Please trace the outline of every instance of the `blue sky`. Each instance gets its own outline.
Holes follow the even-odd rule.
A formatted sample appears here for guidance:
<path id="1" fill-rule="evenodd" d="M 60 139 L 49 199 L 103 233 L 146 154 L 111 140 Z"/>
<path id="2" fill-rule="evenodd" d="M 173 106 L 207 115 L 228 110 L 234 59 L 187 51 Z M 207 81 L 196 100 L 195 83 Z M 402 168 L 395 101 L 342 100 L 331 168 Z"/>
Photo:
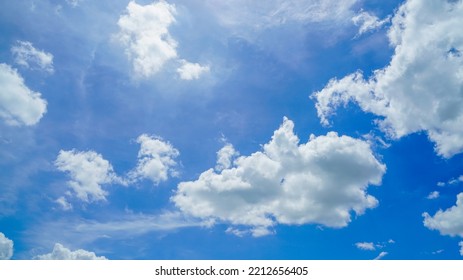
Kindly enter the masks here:
<path id="1" fill-rule="evenodd" d="M 0 3 L 0 198 L 0 259 L 432 259 L 461 259 L 463 247 L 463 35 L 459 32 L 463 17 L 462 1 L 291 0 L 251 1 L 153 1 L 23 0 Z"/>

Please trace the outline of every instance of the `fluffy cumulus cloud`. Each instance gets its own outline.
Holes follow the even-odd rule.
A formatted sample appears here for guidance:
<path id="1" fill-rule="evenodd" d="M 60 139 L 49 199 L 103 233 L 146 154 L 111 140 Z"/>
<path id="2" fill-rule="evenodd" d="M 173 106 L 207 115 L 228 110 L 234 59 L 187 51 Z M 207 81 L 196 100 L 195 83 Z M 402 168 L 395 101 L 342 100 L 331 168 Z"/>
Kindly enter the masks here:
<path id="1" fill-rule="evenodd" d="M 177 71 L 181 79 L 186 80 L 192 80 L 199 79 L 201 75 L 210 71 L 210 70 L 209 66 L 203 66 L 197 63 L 193 63 L 183 60 L 181 61 L 182 65 L 177 69 Z"/>
<path id="2" fill-rule="evenodd" d="M 28 126 L 37 124 L 42 117 L 46 113 L 47 103 L 41 96 L 40 92 L 34 92 L 26 86 L 22 77 L 17 71 L 17 70 L 6 64 L 0 63 L 0 118 L 4 120 L 9 125 L 17 126 L 26 125 Z"/>
<path id="3" fill-rule="evenodd" d="M 353 212 L 360 216 L 366 209 L 373 208 L 378 204 L 377 200 L 366 192 L 370 184 L 379 185 L 386 168 L 374 156 L 368 143 L 346 136 L 339 136 L 333 132 L 317 137 L 312 135 L 307 143 L 301 144 L 293 131 L 294 123 L 286 117 L 280 128 L 275 131 L 271 141 L 264 145 L 262 150 L 247 156 L 238 157 L 231 145 L 226 145 L 218 154 L 218 162 L 215 170 L 211 168 L 202 173 L 197 180 L 180 183 L 175 194 L 171 199 L 179 209 L 185 213 L 205 220 L 226 222 L 234 225 L 227 232 L 242 235 L 243 231 L 234 227 L 247 226 L 255 237 L 271 233 L 270 228 L 277 223 L 286 224 L 317 224 L 337 228 L 348 226 Z"/>
<path id="4" fill-rule="evenodd" d="M 365 11 L 361 11 L 361 12 L 353 17 L 352 20 L 355 25 L 360 27 L 359 28 L 358 35 L 377 29 L 384 25 L 390 21 L 390 17 L 384 18 L 386 19 L 381 20 L 376 16 Z"/>
<path id="5" fill-rule="evenodd" d="M 56 243 L 51 253 L 36 256 L 35 259 L 42 260 L 106 260 L 106 257 L 102 256 L 96 256 L 95 253 L 80 249 L 73 251 L 65 247 L 61 243 Z"/>
<path id="6" fill-rule="evenodd" d="M 12 240 L 8 239 L 4 234 L 0 232 L 0 260 L 7 260 L 11 258 L 13 254 L 13 248 L 14 244 Z"/>
<path id="7" fill-rule="evenodd" d="M 132 61 L 135 74 L 140 77 L 148 77 L 158 72 L 167 61 L 177 57 L 177 50 L 176 52 L 177 43 L 171 36 L 168 29 L 171 24 L 175 21 L 175 15 L 176 11 L 175 6 L 164 1 L 156 2 L 144 6 L 131 1 L 127 7 L 126 14 L 121 16 L 118 22 L 120 30 L 117 36 L 126 47 L 126 52 Z"/>
<path id="8" fill-rule="evenodd" d="M 179 155 L 179 151 L 173 147 L 170 143 L 164 141 L 160 138 L 147 135 L 146 133 L 138 137 L 137 141 L 140 145 L 140 149 L 138 155 L 138 163 L 135 169 L 130 172 L 129 175 L 130 181 L 133 182 L 143 179 L 148 179 L 157 185 L 162 181 L 166 181 L 171 176 L 176 176 L 177 172 L 175 168 L 176 164 L 175 158 Z"/>
<path id="9" fill-rule="evenodd" d="M 365 111 L 379 116 L 378 123 L 381 129 L 391 137 L 396 139 L 414 132 L 425 131 L 430 139 L 434 142 L 437 153 L 447 158 L 463 151 L 463 34 L 458 30 L 463 24 L 463 1 L 419 0 L 407 0 L 396 12 L 392 19 L 392 23 L 388 33 L 390 43 L 395 49 L 390 62 L 385 68 L 376 70 L 371 77 L 365 78 L 360 70 L 341 79 L 333 79 L 320 91 L 313 94 L 319 116 L 323 124 L 329 124 L 328 119 L 337 107 L 352 101 L 357 103 Z"/>
<path id="10" fill-rule="evenodd" d="M 37 69 L 52 73 L 54 72 L 53 63 L 53 55 L 50 53 L 44 51 L 38 50 L 33 46 L 31 42 L 23 41 L 17 41 L 15 45 L 11 49 L 15 62 L 20 65 L 32 69 Z"/>
<path id="11" fill-rule="evenodd" d="M 229 0 L 220 1 L 206 0 L 205 2 L 218 18 L 223 25 L 230 26 L 244 26 L 256 29 L 266 28 L 292 22 L 304 23 L 330 21 L 338 21 L 350 18 L 352 12 L 351 7 L 359 1 L 357 0 L 336 1 L 332 0 L 271 0 L 265 1 Z"/>
<path id="12" fill-rule="evenodd" d="M 114 173 L 112 165 L 99 154 L 93 151 L 80 152 L 75 150 L 65 151 L 61 150 L 55 162 L 57 169 L 63 172 L 67 172 L 71 178 L 68 184 L 76 196 L 81 200 L 85 202 L 92 202 L 101 200 L 105 200 L 108 193 L 102 187 L 103 184 L 118 183 L 125 183 Z M 67 207 L 67 201 L 58 199 L 57 203 L 62 205 L 63 207 Z"/>
<path id="13" fill-rule="evenodd" d="M 424 225 L 428 228 L 434 230 L 438 230 L 442 235 L 458 236 L 463 237 L 463 193 L 457 194 L 457 201 L 455 205 L 445 210 L 438 210 L 432 217 L 430 214 L 426 213 L 423 214 L 424 220 Z"/>

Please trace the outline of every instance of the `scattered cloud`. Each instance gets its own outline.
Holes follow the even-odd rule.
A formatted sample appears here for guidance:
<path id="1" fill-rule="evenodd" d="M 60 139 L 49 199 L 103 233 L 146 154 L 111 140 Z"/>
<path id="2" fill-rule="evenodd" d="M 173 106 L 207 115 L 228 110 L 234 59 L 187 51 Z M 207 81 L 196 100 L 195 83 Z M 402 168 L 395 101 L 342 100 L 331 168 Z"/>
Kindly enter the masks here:
<path id="1" fill-rule="evenodd" d="M 175 6 L 163 1 L 156 2 L 143 6 L 131 0 L 126 9 L 127 13 L 119 18 L 118 24 L 120 31 L 116 36 L 126 48 L 126 53 L 132 61 L 135 75 L 142 78 L 146 78 L 158 72 L 166 62 L 177 57 L 177 50 L 176 52 L 177 43 L 171 36 L 168 30 L 169 26 L 175 22 L 175 17 L 176 11 Z"/>
<path id="2" fill-rule="evenodd" d="M 438 191 L 434 191 L 430 193 L 427 197 L 427 199 L 431 200 L 436 199 L 440 196 L 440 193 Z"/>
<path id="3" fill-rule="evenodd" d="M 102 187 L 103 184 L 119 183 L 124 185 L 124 182 L 114 173 L 113 168 L 110 163 L 99 154 L 93 151 L 80 152 L 75 150 L 65 151 L 61 150 L 55 162 L 57 169 L 63 172 L 67 172 L 71 179 L 68 183 L 68 185 L 79 199 L 87 203 L 102 200 L 106 200 L 107 192 Z"/>
<path id="4" fill-rule="evenodd" d="M 70 6 L 75 7 L 79 6 L 81 0 L 66 0 L 66 1 Z"/>
<path id="5" fill-rule="evenodd" d="M 165 181 L 171 176 L 177 177 L 178 173 L 175 169 L 176 164 L 175 158 L 179 155 L 179 151 L 173 147 L 170 143 L 164 141 L 158 137 L 157 137 L 144 134 L 138 137 L 137 141 L 141 146 L 138 155 L 138 163 L 135 169 L 130 172 L 128 176 L 130 181 L 133 182 L 143 179 L 149 179 L 156 185 L 163 181 Z"/>
<path id="6" fill-rule="evenodd" d="M 463 237 L 463 193 L 457 194 L 457 201 L 455 205 L 445 210 L 439 210 L 432 216 L 427 213 L 423 213 L 425 227 L 426 227 L 432 230 L 437 230 L 443 235 L 458 236 Z"/>
<path id="7" fill-rule="evenodd" d="M 383 252 L 385 251 L 381 252 L 380 253 L 375 259 L 374 257 L 374 260 L 378 260 L 382 259 L 389 254 L 387 253 L 389 252 Z"/>
<path id="8" fill-rule="evenodd" d="M 271 141 L 263 146 L 263 151 L 259 151 L 247 156 L 232 158 L 236 153 L 229 143 L 218 153 L 217 169 L 210 169 L 202 173 L 196 181 L 181 182 L 172 200 L 181 211 L 192 216 L 208 220 L 215 219 L 237 225 L 250 226 L 253 236 L 259 236 L 271 233 L 269 228 L 277 223 L 286 224 L 318 224 L 335 228 L 346 227 L 351 220 L 351 212 L 361 215 L 367 209 L 377 207 L 378 200 L 365 192 L 369 185 L 379 185 L 386 168 L 374 156 L 367 142 L 331 132 L 324 136 L 311 136 L 307 143 L 299 145 L 299 140 L 293 131 L 294 123 L 285 117 L 283 123 L 275 132 Z"/>
<path id="9" fill-rule="evenodd" d="M 11 49 L 12 55 L 13 53 L 15 63 L 30 69 L 37 70 L 42 70 L 50 73 L 54 73 L 53 60 L 53 54 L 39 50 L 38 50 L 33 46 L 31 42 L 18 40 L 14 46 Z"/>
<path id="10" fill-rule="evenodd" d="M 104 256 L 99 257 L 93 252 L 91 252 L 80 249 L 73 251 L 65 247 L 61 243 L 56 243 L 51 253 L 36 256 L 34 259 L 43 260 L 107 260 Z"/>
<path id="11" fill-rule="evenodd" d="M 25 125 L 29 126 L 37 124 L 44 114 L 46 113 L 47 103 L 41 96 L 40 92 L 35 92 L 29 89 L 25 84 L 23 79 L 17 70 L 6 64 L 0 62 L 0 85 L 2 89 L 0 92 L 0 116 L 8 125 L 17 126 Z"/>
<path id="12" fill-rule="evenodd" d="M 194 80 L 199 79 L 201 75 L 210 71 L 210 67 L 208 66 L 203 66 L 197 63 L 193 63 L 183 60 L 181 61 L 182 65 L 177 69 L 177 72 L 182 80 Z"/>
<path id="13" fill-rule="evenodd" d="M 361 11 L 361 12 L 353 17 L 352 20 L 355 25 L 360 27 L 359 28 L 358 35 L 364 34 L 364 33 L 375 30 L 390 22 L 390 18 L 389 16 L 382 20 L 380 20 L 377 16 L 373 15 L 368 12 L 364 11 Z"/>
<path id="14" fill-rule="evenodd" d="M 14 244 L 12 240 L 8 239 L 1 231 L 0 234 L 0 260 L 6 260 L 11 259 L 11 258 L 13 255 L 13 248 Z"/>
<path id="15" fill-rule="evenodd" d="M 463 34 L 457 30 L 463 23 L 463 1 L 432 1 L 433 5 L 419 0 L 407 0 L 396 12 L 392 19 L 392 24 L 388 32 L 389 42 L 396 49 L 390 63 L 385 68 L 376 70 L 372 76 L 365 80 L 362 72 L 358 71 L 341 79 L 333 78 L 320 92 L 315 92 L 312 96 L 316 101 L 316 107 L 322 124 L 329 125 L 328 117 L 333 114 L 335 109 L 352 101 L 357 103 L 364 111 L 372 113 L 380 117 L 377 121 L 381 129 L 394 139 L 416 132 L 425 131 L 431 141 L 435 143 L 436 153 L 447 158 L 463 151 L 463 97 L 461 90 L 463 83 L 463 57 L 459 54 L 463 49 Z"/>
<path id="16" fill-rule="evenodd" d="M 55 200 L 55 202 L 65 211 L 72 210 L 73 208 L 71 203 L 67 201 L 67 199 L 63 196 L 62 196 Z"/>
<path id="17" fill-rule="evenodd" d="M 443 187 L 447 184 L 444 182 L 438 182 L 437 185 L 439 187 Z"/>
<path id="18" fill-rule="evenodd" d="M 459 241 L 460 250 L 461 251 L 459 251 L 461 256 L 463 256 L 463 241 L 461 241 L 460 243 Z"/>
<path id="19" fill-rule="evenodd" d="M 308 23 L 312 23 L 330 21 L 341 21 L 351 17 L 352 12 L 351 9 L 359 0 L 336 1 L 332 0 L 312 0 L 308 1 L 292 0 L 287 1 L 281 0 L 257 1 L 235 0 L 226 0 L 218 2 L 213 0 L 208 0 L 204 3 L 211 9 L 222 25 L 235 27 L 240 26 L 244 26 L 248 28 L 257 29 L 269 28 L 291 22 Z"/>
<path id="20" fill-rule="evenodd" d="M 370 242 L 359 242 L 355 244 L 358 249 L 365 250 L 369 250 L 373 251 L 376 250 L 376 247 L 374 243 Z"/>

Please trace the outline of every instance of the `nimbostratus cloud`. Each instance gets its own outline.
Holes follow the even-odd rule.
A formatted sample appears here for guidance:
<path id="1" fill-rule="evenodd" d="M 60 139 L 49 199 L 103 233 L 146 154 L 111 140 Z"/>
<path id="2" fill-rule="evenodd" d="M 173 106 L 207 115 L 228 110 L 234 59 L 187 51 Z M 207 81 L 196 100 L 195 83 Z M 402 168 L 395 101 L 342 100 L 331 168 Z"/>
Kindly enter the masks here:
<path id="1" fill-rule="evenodd" d="M 0 260 L 6 260 L 11 259 L 11 258 L 13 255 L 13 248 L 14 244 L 12 240 L 8 239 L 1 231 L 0 234 Z"/>
<path id="2" fill-rule="evenodd" d="M 328 125 L 328 118 L 338 106 L 354 101 L 364 110 L 380 117 L 377 121 L 381 129 L 391 137 L 396 139 L 414 132 L 425 131 L 430 140 L 434 142 L 437 153 L 445 157 L 450 157 L 463 151 L 463 96 L 462 92 L 463 82 L 463 33 L 458 29 L 463 23 L 463 1 L 417 0 L 407 0 L 397 11 L 392 19 L 392 24 L 388 32 L 389 41 L 395 50 L 390 62 L 386 67 L 377 70 L 366 80 L 360 70 L 340 79 L 334 78 L 320 91 L 312 95 L 316 102 L 317 111 L 322 123 Z"/>
<path id="3" fill-rule="evenodd" d="M 55 165 L 60 171 L 69 173 L 70 179 L 68 182 L 68 186 L 70 187 L 77 198 L 87 203 L 102 200 L 106 200 L 107 192 L 102 187 L 102 185 L 114 183 L 125 184 L 125 182 L 114 173 L 112 165 L 99 154 L 93 151 L 80 152 L 75 150 L 65 151 L 61 150 L 55 162 Z"/>
<path id="4" fill-rule="evenodd" d="M 177 172 L 175 169 L 176 163 L 175 158 L 179 155 L 179 151 L 176 149 L 169 143 L 158 137 L 151 136 L 146 134 L 142 134 L 137 139 L 137 141 L 140 145 L 140 149 L 138 155 L 138 162 L 136 168 L 128 174 L 129 180 L 133 182 L 143 179 L 150 179 L 156 186 L 162 181 L 166 181 L 171 176 L 176 176 Z"/>
<path id="5" fill-rule="evenodd" d="M 147 78 L 159 72 L 167 62 L 178 57 L 177 50 L 177 41 L 173 39 L 169 31 L 169 26 L 175 22 L 176 9 L 174 4 L 170 4 L 165 1 L 154 2 L 147 5 L 139 5 L 135 1 L 131 1 L 126 8 L 127 13 L 119 18 L 118 25 L 120 29 L 117 37 L 126 48 L 126 52 L 132 62 L 135 76 L 139 78 Z M 177 70 L 181 79 L 187 80 L 198 79 L 201 74 L 209 71 L 209 67 L 180 60 L 182 64 Z"/>
<path id="6" fill-rule="evenodd" d="M 20 126 L 24 125 L 29 126 L 37 124 L 46 112 L 47 108 L 47 102 L 41 97 L 41 93 L 33 91 L 26 86 L 22 77 L 17 71 L 17 70 L 6 64 L 0 62 L 0 117 L 7 125 L 16 126 Z"/>
<path id="7" fill-rule="evenodd" d="M 80 249 L 73 251 L 65 247 L 59 243 L 55 243 L 53 250 L 51 253 L 36 256 L 34 259 L 43 260 L 106 260 L 107 258 L 103 256 L 96 256 L 95 253 Z"/>
<path id="8" fill-rule="evenodd" d="M 33 69 L 37 69 L 45 71 L 49 73 L 54 73 L 53 60 L 53 55 L 50 53 L 44 51 L 38 50 L 33 46 L 31 42 L 18 40 L 14 46 L 12 46 L 11 51 L 14 57 L 14 61 L 18 64 L 27 68 Z"/>
<path id="9" fill-rule="evenodd" d="M 330 227 L 338 228 L 347 226 L 351 220 L 351 212 L 362 215 L 366 209 L 377 207 L 378 201 L 366 192 L 369 185 L 379 185 L 386 168 L 374 155 L 367 142 L 346 136 L 339 136 L 333 131 L 324 136 L 311 136 L 307 143 L 299 145 L 299 139 L 293 132 L 294 123 L 285 117 L 283 124 L 275 131 L 271 141 L 263 146 L 263 150 L 250 155 L 237 157 L 237 153 L 228 144 L 218 154 L 217 170 L 210 169 L 202 173 L 197 180 L 183 182 L 179 184 L 175 194 L 171 199 L 180 210 L 192 216 L 212 221 L 216 220 L 234 225 L 248 226 L 254 236 L 270 234 L 269 228 L 278 223 L 285 224 L 318 224 Z M 237 229 L 230 228 L 228 232 L 232 232 Z"/>

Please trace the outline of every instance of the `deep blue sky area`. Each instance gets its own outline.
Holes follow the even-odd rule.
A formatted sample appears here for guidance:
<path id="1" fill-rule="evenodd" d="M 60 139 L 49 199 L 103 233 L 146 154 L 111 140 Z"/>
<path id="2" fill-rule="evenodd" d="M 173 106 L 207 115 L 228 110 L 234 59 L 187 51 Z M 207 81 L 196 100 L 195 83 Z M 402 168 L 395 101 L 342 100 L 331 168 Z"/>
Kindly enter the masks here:
<path id="1" fill-rule="evenodd" d="M 434 0 L 378 1 L 352 0 L 191 1 L 163 0 L 158 1 L 20 0 L 0 3 L 0 219 L 0 259 L 354 259 L 461 259 L 463 250 L 463 35 L 459 30 L 463 23 L 463 2 Z"/>

